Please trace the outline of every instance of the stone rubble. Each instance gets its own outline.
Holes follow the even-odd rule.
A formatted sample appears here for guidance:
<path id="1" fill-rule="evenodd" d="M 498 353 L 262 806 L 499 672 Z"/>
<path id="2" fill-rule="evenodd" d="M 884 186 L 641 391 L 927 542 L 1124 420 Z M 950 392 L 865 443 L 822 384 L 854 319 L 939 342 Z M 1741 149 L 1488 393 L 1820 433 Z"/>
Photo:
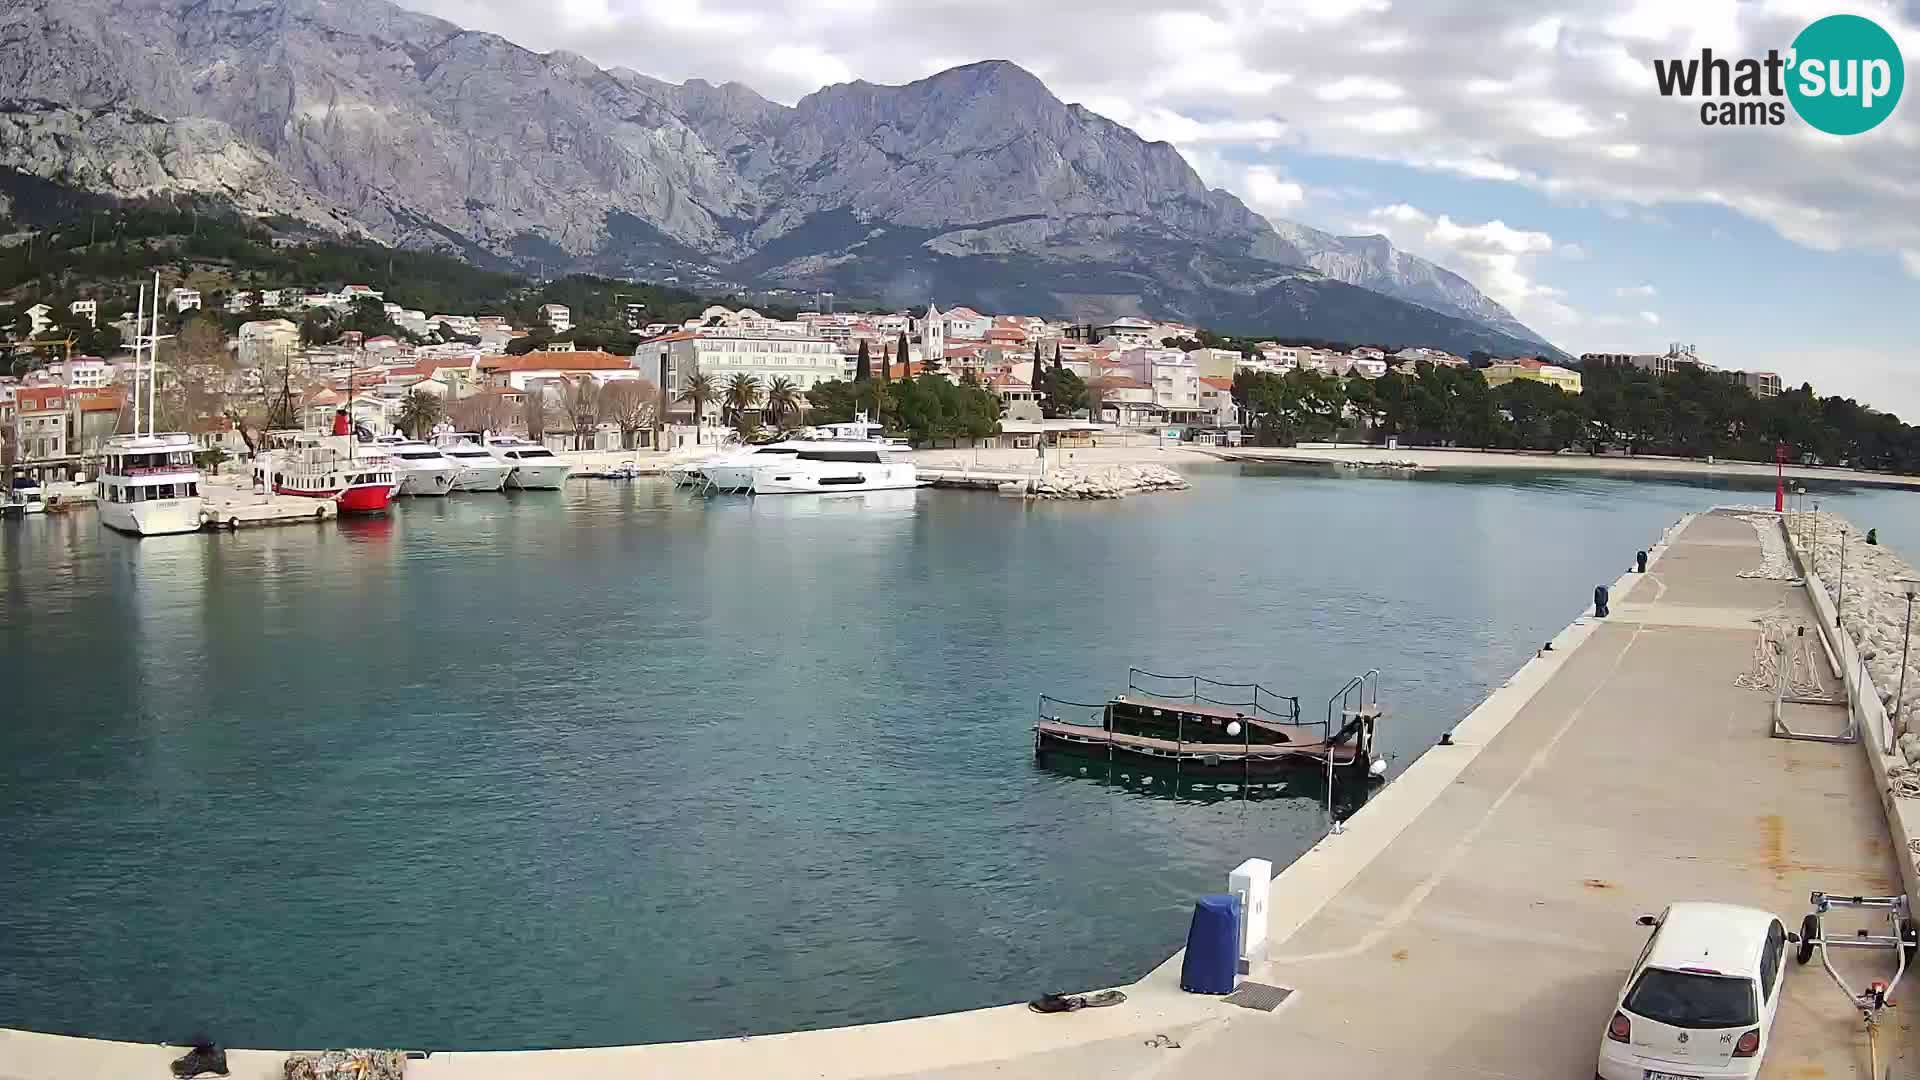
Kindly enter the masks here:
<path id="1" fill-rule="evenodd" d="M 1899 749 L 1908 762 L 1920 764 L 1920 731 L 1908 731 L 1914 711 L 1920 708 L 1920 641 L 1916 641 L 1910 654 L 1903 701 L 1896 703 L 1896 695 L 1902 693 L 1900 668 L 1908 608 L 1907 589 L 1920 589 L 1920 575 L 1889 547 L 1866 544 L 1863 532 L 1835 513 L 1810 511 L 1789 514 L 1789 523 L 1801 551 L 1810 554 L 1810 563 L 1840 611 L 1841 622 L 1863 654 L 1872 683 L 1890 713 L 1898 712 Z M 1845 560 L 1844 575 L 1841 571 L 1843 539 Z"/>
<path id="2" fill-rule="evenodd" d="M 1138 493 L 1186 489 L 1190 485 L 1179 473 L 1168 467 L 1150 464 L 1122 464 L 1096 467 L 1067 466 L 1049 469 L 1031 493 L 1043 499 L 1112 499 Z"/>

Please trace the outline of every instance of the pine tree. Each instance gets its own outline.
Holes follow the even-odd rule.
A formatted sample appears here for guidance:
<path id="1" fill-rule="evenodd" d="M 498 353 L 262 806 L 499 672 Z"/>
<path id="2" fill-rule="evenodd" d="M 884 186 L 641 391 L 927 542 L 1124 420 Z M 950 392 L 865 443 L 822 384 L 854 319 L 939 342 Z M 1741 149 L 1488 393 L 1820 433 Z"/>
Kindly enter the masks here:
<path id="1" fill-rule="evenodd" d="M 910 365 L 908 339 L 904 330 L 899 333 L 896 351 L 898 362 L 904 365 L 909 365 L 904 373 L 909 377 L 912 375 Z"/>
<path id="2" fill-rule="evenodd" d="M 868 342 L 862 340 L 859 345 L 856 366 L 855 383 L 863 383 L 869 381 L 872 375 Z"/>
<path id="3" fill-rule="evenodd" d="M 1054 370 L 1059 371 L 1064 370 L 1061 347 L 1057 343 L 1054 359 Z"/>

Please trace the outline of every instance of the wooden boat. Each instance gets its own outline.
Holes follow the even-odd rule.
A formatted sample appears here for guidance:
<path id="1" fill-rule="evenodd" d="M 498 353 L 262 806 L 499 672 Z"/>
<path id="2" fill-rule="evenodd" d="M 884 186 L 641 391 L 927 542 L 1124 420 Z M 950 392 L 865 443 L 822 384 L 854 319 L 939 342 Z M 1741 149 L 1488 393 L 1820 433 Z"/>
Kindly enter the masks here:
<path id="1" fill-rule="evenodd" d="M 1298 698 L 1275 694 L 1256 684 L 1223 683 L 1196 676 L 1160 676 L 1132 668 L 1127 691 L 1096 707 L 1043 696 L 1034 730 L 1036 756 L 1061 755 L 1117 763 L 1175 767 L 1184 775 L 1248 781 L 1269 778 L 1306 767 L 1369 774 L 1374 768 L 1373 743 L 1381 711 L 1377 701 L 1377 671 L 1353 678 L 1330 702 L 1325 723 L 1300 723 Z M 1142 683 L 1188 683 L 1186 694 L 1148 693 Z M 1225 702 L 1214 696 L 1224 691 L 1245 700 Z M 1077 710 L 1084 719 L 1077 722 L 1064 715 Z"/>

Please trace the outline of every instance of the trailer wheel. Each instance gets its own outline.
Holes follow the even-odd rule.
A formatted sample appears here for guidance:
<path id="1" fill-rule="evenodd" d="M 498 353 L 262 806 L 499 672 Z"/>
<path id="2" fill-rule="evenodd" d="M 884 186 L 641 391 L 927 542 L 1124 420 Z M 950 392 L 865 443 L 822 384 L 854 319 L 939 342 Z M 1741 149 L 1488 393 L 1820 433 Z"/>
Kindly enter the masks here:
<path id="1" fill-rule="evenodd" d="M 325 516 L 324 506 L 316 507 L 314 516 L 316 521 L 324 520 Z"/>
<path id="2" fill-rule="evenodd" d="M 231 531 L 237 531 L 240 526 L 240 521 L 237 515 L 229 518 L 226 523 L 227 528 Z"/>
<path id="3" fill-rule="evenodd" d="M 1821 922 L 1818 914 L 1808 914 L 1803 920 L 1800 931 L 1801 939 L 1797 947 L 1795 958 L 1798 964 L 1805 965 L 1812 957 L 1816 941 L 1821 935 Z"/>

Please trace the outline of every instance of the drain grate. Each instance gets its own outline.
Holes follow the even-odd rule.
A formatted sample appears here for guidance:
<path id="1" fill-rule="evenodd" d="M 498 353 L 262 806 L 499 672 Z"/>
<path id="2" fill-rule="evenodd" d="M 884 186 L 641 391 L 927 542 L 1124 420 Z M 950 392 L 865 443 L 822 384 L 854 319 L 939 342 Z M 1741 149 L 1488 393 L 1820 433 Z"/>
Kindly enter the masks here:
<path id="1" fill-rule="evenodd" d="M 1230 1004 L 1265 1012 L 1273 1012 L 1294 992 L 1290 989 L 1251 981 L 1241 982 L 1238 988 L 1223 999 Z"/>

